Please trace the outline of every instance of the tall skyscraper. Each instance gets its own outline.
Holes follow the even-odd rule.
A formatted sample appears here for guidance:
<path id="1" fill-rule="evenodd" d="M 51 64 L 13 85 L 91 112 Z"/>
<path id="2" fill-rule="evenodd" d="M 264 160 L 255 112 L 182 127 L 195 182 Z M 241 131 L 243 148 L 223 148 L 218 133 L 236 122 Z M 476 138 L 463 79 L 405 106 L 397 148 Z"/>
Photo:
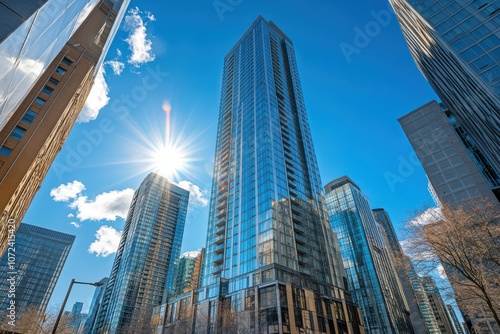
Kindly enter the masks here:
<path id="1" fill-rule="evenodd" d="M 89 310 L 88 316 L 83 327 L 82 334 L 91 334 L 92 332 L 100 306 L 104 297 L 104 293 L 109 279 L 105 277 L 98 282 L 103 284 L 97 287 L 96 287 Z"/>
<path id="2" fill-rule="evenodd" d="M 390 255 L 381 230 L 373 215 L 366 197 L 355 183 L 349 177 L 345 176 L 331 182 L 325 186 L 327 207 L 330 218 L 331 227 L 339 238 L 340 250 L 344 263 L 349 289 L 353 296 L 353 300 L 359 305 L 366 330 L 370 333 L 414 333 L 410 318 L 410 313 L 392 259 Z"/>
<path id="3" fill-rule="evenodd" d="M 495 203 L 500 197 L 500 177 L 488 162 L 473 140 L 457 120 L 449 109 L 435 101 L 432 101 L 400 118 L 399 121 L 415 151 L 429 179 L 430 187 L 440 203 L 454 205 L 460 204 L 467 199 L 478 197 L 484 197 Z"/>
<path id="4" fill-rule="evenodd" d="M 72 310 L 70 314 L 70 325 L 75 331 L 76 334 L 78 330 L 82 321 L 84 315 L 82 312 L 83 307 L 83 303 L 81 302 L 75 302 L 75 303 L 72 308 Z"/>
<path id="5" fill-rule="evenodd" d="M 150 173 L 141 184 L 134 194 L 111 273 L 105 292 L 104 300 L 101 305 L 94 329 L 97 333 L 119 334 L 124 333 L 150 333 L 150 321 L 153 308 L 166 302 L 167 292 L 167 283 L 172 281 L 175 260 L 180 256 L 180 252 L 189 196 L 189 192 L 173 184 L 166 179 L 154 173 Z"/>
<path id="6" fill-rule="evenodd" d="M 423 276 L 422 279 L 423 286 L 429 300 L 435 317 L 439 325 L 441 333 L 446 334 L 451 334 L 455 333 L 452 328 L 453 328 L 451 321 L 448 316 L 448 313 L 446 309 L 440 293 L 435 281 L 432 277 L 428 276 Z"/>
<path id="7" fill-rule="evenodd" d="M 169 285 L 171 295 L 179 295 L 193 290 L 198 288 L 201 277 L 201 270 L 204 257 L 204 249 L 197 251 L 192 251 L 182 254 L 178 260 L 176 260 L 174 270 L 174 276 L 172 281 Z"/>
<path id="8" fill-rule="evenodd" d="M 440 333 L 439 327 L 432 314 L 428 315 L 431 308 L 427 297 L 423 291 L 423 286 L 418 285 L 419 291 L 414 290 L 414 284 L 411 279 L 409 269 L 414 270 L 412 265 L 405 255 L 400 244 L 389 215 L 383 208 L 372 209 L 375 220 L 382 228 L 393 256 L 397 262 L 395 268 L 403 290 L 404 295 L 408 304 L 411 322 L 416 333 L 421 333 L 436 334 Z"/>
<path id="9" fill-rule="evenodd" d="M 450 320 L 451 320 L 451 324 L 453 327 L 453 331 L 457 334 L 464 334 L 464 332 L 460 322 L 456 314 L 455 310 L 452 305 L 448 304 L 446 304 L 445 307 Z"/>
<path id="10" fill-rule="evenodd" d="M 492 167 L 496 174 L 500 176 L 500 103 L 500 12 L 496 1 L 471 1 L 453 0 L 439 1 L 417 0 L 390 0 L 398 18 L 402 31 L 412 55 L 418 67 L 434 89 L 444 104 L 452 110 L 459 123 L 464 127 Z"/>
<path id="11" fill-rule="evenodd" d="M 7 228 L 9 220 L 18 226 L 57 153 L 61 148 L 83 106 L 93 84 L 95 75 L 102 62 L 130 0 L 116 0 L 68 1 L 49 0 L 37 2 L 33 1 L 18 3 L 14 1 L 2 2 L 2 6 L 10 7 L 0 14 L 5 20 L 0 31 L 0 141 L 0 255 L 6 250 Z"/>
<path id="12" fill-rule="evenodd" d="M 17 230 L 14 238 L 9 240 L 14 243 L 9 246 L 9 250 L 0 258 L 0 315 L 0 323 L 6 324 L 8 319 L 4 318 L 8 314 L 7 310 L 12 300 L 15 302 L 15 314 L 19 316 L 30 306 L 42 313 L 45 311 L 62 269 L 72 246 L 75 236 L 40 227 L 22 223 Z M 16 286 L 13 290 L 11 285 Z"/>
<path id="13" fill-rule="evenodd" d="M 418 304 L 421 313 L 425 321 L 427 329 L 429 333 L 441 333 L 440 329 L 439 324 L 436 319 L 431 305 L 424 288 L 421 278 L 417 273 L 415 269 L 412 265 L 409 265 L 408 268 L 409 268 L 408 272 Z M 411 264 L 410 258 L 406 257 L 409 264 Z"/>
<path id="14" fill-rule="evenodd" d="M 363 333 L 358 309 L 352 302 L 349 293 L 344 290 L 344 274 L 336 238 L 329 226 L 318 168 L 307 118 L 292 41 L 273 23 L 259 17 L 225 57 L 217 138 L 214 177 L 211 195 L 206 251 L 202 285 L 197 294 L 196 317 L 196 333 L 220 333 L 223 329 L 227 332 L 290 333 L 318 331 L 332 333 Z"/>

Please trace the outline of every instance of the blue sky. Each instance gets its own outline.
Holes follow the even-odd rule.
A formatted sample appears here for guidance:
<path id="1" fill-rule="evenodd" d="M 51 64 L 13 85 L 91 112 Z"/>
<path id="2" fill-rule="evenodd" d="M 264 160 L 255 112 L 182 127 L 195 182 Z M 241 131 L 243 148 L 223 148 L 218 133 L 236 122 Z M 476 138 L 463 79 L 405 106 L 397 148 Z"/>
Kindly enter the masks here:
<path id="1" fill-rule="evenodd" d="M 47 175 L 25 218 L 25 222 L 72 234 L 77 236 L 50 303 L 53 307 L 61 303 L 71 279 L 93 283 L 109 275 L 131 196 L 147 173 L 155 169 L 155 155 L 151 153 L 166 132 L 166 114 L 162 107 L 168 104 L 171 108 L 171 137 L 187 154 L 186 167 L 173 179 L 193 191 L 185 230 L 182 251 L 199 249 L 205 245 L 208 210 L 207 204 L 212 175 L 223 60 L 225 55 L 259 15 L 276 23 L 293 41 L 313 138 L 323 183 L 348 174 L 368 197 L 373 208 L 382 207 L 387 210 L 398 229 L 413 211 L 432 202 L 427 190 L 427 179 L 396 119 L 436 97 L 411 58 L 394 15 L 383 0 L 341 1 L 316 0 L 313 4 L 303 1 L 263 0 L 179 1 L 158 2 L 133 0 L 128 13 L 108 53 L 102 75 L 98 76 L 95 93 L 88 101 L 85 109 Z M 88 309 L 93 291 L 92 287 L 75 285 L 68 301 L 67 310 L 77 301 L 82 301 Z"/>

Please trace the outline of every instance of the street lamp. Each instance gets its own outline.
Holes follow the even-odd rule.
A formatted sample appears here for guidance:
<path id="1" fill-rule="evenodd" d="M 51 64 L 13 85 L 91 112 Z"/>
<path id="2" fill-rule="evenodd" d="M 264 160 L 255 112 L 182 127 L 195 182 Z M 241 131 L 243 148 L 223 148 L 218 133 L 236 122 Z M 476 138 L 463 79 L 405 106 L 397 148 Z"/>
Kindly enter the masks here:
<path id="1" fill-rule="evenodd" d="M 104 284 L 102 282 L 98 282 L 92 283 L 75 281 L 75 279 L 72 279 L 68 290 L 62 305 L 61 307 L 52 331 L 52 334 L 56 334 L 57 327 L 58 325 L 63 312 L 68 298 L 72 288 L 74 284 L 78 284 L 91 285 L 97 287 L 101 286 Z"/>

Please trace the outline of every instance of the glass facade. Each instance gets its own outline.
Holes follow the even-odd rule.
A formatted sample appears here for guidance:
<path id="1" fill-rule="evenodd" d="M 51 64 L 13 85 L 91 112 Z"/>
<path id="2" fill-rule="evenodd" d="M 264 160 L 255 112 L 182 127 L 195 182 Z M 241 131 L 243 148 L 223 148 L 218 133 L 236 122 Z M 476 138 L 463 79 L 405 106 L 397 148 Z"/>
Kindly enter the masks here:
<path id="1" fill-rule="evenodd" d="M 134 194 L 111 273 L 94 329 L 97 333 L 145 333 L 149 332 L 150 321 L 153 308 L 166 301 L 167 282 L 171 282 L 173 277 L 174 262 L 179 257 L 183 235 L 188 202 L 189 192 L 174 185 L 161 176 L 151 173 L 145 179 Z"/>
<path id="2" fill-rule="evenodd" d="M 452 305 L 447 304 L 446 306 L 445 304 L 446 310 L 451 321 L 451 323 L 453 327 L 453 331 L 457 334 L 464 334 L 464 332 L 460 322 L 459 321 L 455 311 Z"/>
<path id="3" fill-rule="evenodd" d="M 244 333 L 248 332 L 271 333 L 363 333 L 359 311 L 351 302 L 349 294 L 344 291 L 343 270 L 336 238 L 329 226 L 319 173 L 306 113 L 292 42 L 276 25 L 259 17 L 225 57 L 215 159 L 214 181 L 212 186 L 205 260 L 201 288 L 196 291 L 195 333 Z M 165 307 L 169 333 L 180 332 L 174 323 L 181 315 L 177 310 L 193 296 L 180 297 Z"/>
<path id="4" fill-rule="evenodd" d="M 128 5 L 129 0 L 72 1 L 62 0 L 50 0 L 36 12 L 27 32 L 18 36 L 23 30 L 24 23 L 12 32 L 0 45 L 0 194 L 0 211 L 4 213 L 0 218 L 0 255 L 4 252 L 7 233 L 6 227 L 8 219 L 13 219 L 19 224 L 53 161 L 69 133 L 83 107 L 94 82 L 95 76 Z M 34 70 L 26 64 L 24 57 L 37 57 L 33 62 L 44 63 Z M 24 1 L 16 5 L 13 0 L 8 2 L 14 7 L 24 7 L 28 2 Z M 14 54 L 17 58 L 10 61 Z M 6 13 L 0 13 L 0 18 Z"/>
<path id="5" fill-rule="evenodd" d="M 372 210 L 374 217 L 376 221 L 382 229 L 382 233 L 385 235 L 387 242 L 391 249 L 391 254 L 400 262 L 396 265 L 396 269 L 410 312 L 410 319 L 414 329 L 415 333 L 420 333 L 435 334 L 439 333 L 439 327 L 434 318 L 429 316 L 430 305 L 425 294 L 424 294 L 421 286 L 417 287 L 421 292 L 415 291 L 408 269 L 414 270 L 412 265 L 405 255 L 398 239 L 389 215 L 384 209 L 381 208 Z"/>
<path id="6" fill-rule="evenodd" d="M 432 307 L 425 291 L 420 276 L 416 272 L 413 266 L 409 265 L 408 267 L 409 269 L 408 273 L 416 298 L 421 313 L 424 319 L 428 333 L 433 334 L 437 334 L 442 333 L 440 329 L 439 324 L 436 319 L 433 312 Z M 407 256 L 407 262 L 411 263 L 410 259 Z"/>
<path id="7" fill-rule="evenodd" d="M 172 282 L 169 286 L 170 290 L 169 292 L 171 296 L 174 296 L 182 294 L 198 288 L 201 275 L 201 266 L 204 255 L 204 249 L 197 251 L 192 251 L 182 254 L 179 259 L 175 261 L 174 276 Z"/>
<path id="8" fill-rule="evenodd" d="M 97 0 L 85 1 L 63 0 L 49 0 L 39 8 L 2 41 L 0 45 L 0 94 L 0 131 L 38 79 L 76 30 L 99 1 Z M 15 12 L 10 15 L 16 16 Z"/>
<path id="9" fill-rule="evenodd" d="M 92 329 L 95 323 L 96 317 L 103 299 L 108 280 L 109 280 L 107 276 L 98 282 L 103 284 L 97 287 L 96 286 L 94 293 L 90 306 L 87 319 L 85 321 L 82 331 L 83 334 L 92 334 Z"/>
<path id="10" fill-rule="evenodd" d="M 446 309 L 438 288 L 433 278 L 429 276 L 423 276 L 421 279 L 426 294 L 439 327 L 442 334 L 454 334 L 453 325 Z"/>
<path id="11" fill-rule="evenodd" d="M 25 311 L 27 307 L 34 307 L 41 312 L 45 312 L 48 303 L 73 243 L 75 236 L 27 224 L 21 223 L 15 234 L 14 245 L 15 251 L 7 250 L 0 260 L 0 310 L 0 322 L 7 323 L 5 318 L 7 308 L 11 300 L 15 300 L 16 312 L 17 316 Z M 15 297 L 9 297 L 10 283 L 6 280 L 15 275 Z M 9 259 L 9 252 L 13 252 L 15 256 L 12 269 Z"/>
<path id="12" fill-rule="evenodd" d="M 370 333 L 414 333 L 410 320 L 408 308 L 392 259 L 389 253 L 379 226 L 375 219 L 369 206 L 368 200 L 355 183 L 347 177 L 343 177 L 329 183 L 325 186 L 326 194 L 326 202 L 332 228 L 339 240 L 340 250 L 343 259 L 349 290 L 352 294 L 353 300 L 359 305 L 366 330 Z"/>
<path id="13" fill-rule="evenodd" d="M 474 1 L 464 0 L 390 0 L 395 11 L 411 53 L 418 67 L 440 97 L 444 104 L 451 109 L 459 122 L 477 145 L 496 175 L 500 175 L 500 104 L 500 6 L 498 1 L 478 0 Z"/>

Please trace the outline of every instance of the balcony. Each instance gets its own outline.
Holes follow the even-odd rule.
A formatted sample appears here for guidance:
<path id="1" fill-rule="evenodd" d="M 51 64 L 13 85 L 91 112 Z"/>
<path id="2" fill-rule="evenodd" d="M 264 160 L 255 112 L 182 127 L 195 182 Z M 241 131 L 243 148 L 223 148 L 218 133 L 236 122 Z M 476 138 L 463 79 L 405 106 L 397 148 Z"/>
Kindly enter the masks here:
<path id="1" fill-rule="evenodd" d="M 225 239 L 225 235 L 223 234 L 221 235 L 217 235 L 215 239 L 214 238 L 214 243 L 215 245 L 219 245 L 222 244 Z"/>
<path id="2" fill-rule="evenodd" d="M 305 245 L 307 242 L 307 240 L 304 235 L 299 234 L 295 234 L 295 239 L 297 244 L 300 244 Z"/>
<path id="3" fill-rule="evenodd" d="M 224 235 L 225 233 L 225 226 L 222 226 L 220 227 L 215 230 L 215 234 L 218 235 Z"/>
<path id="4" fill-rule="evenodd" d="M 214 264 L 220 265 L 221 263 L 222 265 L 223 258 L 223 254 L 219 254 L 215 256 L 214 255 L 213 260 Z"/>
<path id="5" fill-rule="evenodd" d="M 219 218 L 216 222 L 216 226 L 218 227 L 225 226 L 226 224 L 226 219 L 224 218 L 220 219 Z"/>
<path id="6" fill-rule="evenodd" d="M 220 254 L 224 252 L 224 245 L 223 243 L 218 245 L 214 248 L 214 253 L 216 254 Z"/>
<path id="7" fill-rule="evenodd" d="M 222 210 L 217 214 L 216 218 L 218 219 L 226 216 L 227 212 L 227 210 Z"/>

